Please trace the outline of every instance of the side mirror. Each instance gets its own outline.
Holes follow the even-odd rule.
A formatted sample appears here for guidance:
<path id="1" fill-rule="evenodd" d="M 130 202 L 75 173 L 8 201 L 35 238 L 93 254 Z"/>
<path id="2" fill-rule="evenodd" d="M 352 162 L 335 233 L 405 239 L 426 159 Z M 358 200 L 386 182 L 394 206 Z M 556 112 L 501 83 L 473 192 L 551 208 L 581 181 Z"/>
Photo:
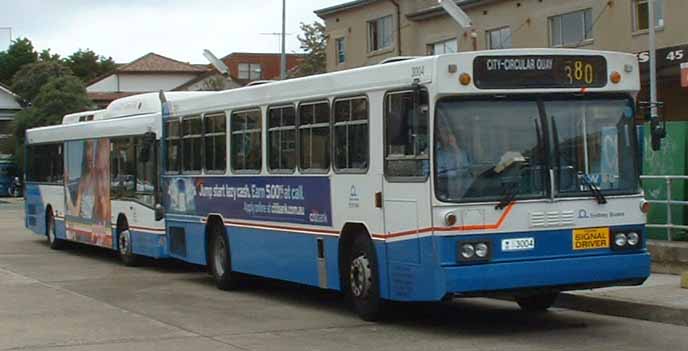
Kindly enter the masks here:
<path id="1" fill-rule="evenodd" d="M 156 139 L 156 134 L 153 132 L 146 132 L 143 136 L 143 144 L 139 156 L 139 161 L 146 163 L 150 161 L 150 151 L 155 143 Z"/>
<path id="2" fill-rule="evenodd" d="M 164 209 L 162 205 L 160 204 L 156 204 L 154 208 L 155 218 L 156 221 L 159 221 L 163 219 L 164 217 Z"/>

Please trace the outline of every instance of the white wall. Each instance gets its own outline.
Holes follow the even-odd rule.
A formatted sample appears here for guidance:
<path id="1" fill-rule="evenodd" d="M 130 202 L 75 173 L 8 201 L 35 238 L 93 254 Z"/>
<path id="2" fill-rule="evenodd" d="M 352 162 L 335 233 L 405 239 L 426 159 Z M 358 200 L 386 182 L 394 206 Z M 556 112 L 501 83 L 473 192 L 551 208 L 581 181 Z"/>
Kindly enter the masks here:
<path id="1" fill-rule="evenodd" d="M 87 92 L 114 92 L 118 91 L 117 88 L 117 75 L 113 74 L 101 80 L 90 85 L 86 88 Z"/>
<path id="2" fill-rule="evenodd" d="M 156 73 L 144 74 L 134 74 L 118 73 L 108 77 L 87 87 L 87 92 L 153 92 L 161 90 L 171 90 L 193 79 L 198 75 L 195 74 L 180 73 L 178 74 L 160 74 Z"/>
<path id="3" fill-rule="evenodd" d="M 21 107 L 18 103 L 13 96 L 1 89 L 0 90 L 0 109 L 20 109 Z"/>

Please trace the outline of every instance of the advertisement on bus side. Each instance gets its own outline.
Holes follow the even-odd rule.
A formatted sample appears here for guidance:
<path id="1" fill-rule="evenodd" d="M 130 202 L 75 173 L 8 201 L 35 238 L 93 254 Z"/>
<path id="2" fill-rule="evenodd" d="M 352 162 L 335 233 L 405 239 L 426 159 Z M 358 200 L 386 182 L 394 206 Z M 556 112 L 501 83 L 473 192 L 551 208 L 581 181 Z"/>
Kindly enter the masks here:
<path id="1" fill-rule="evenodd" d="M 330 181 L 328 177 L 268 177 L 241 176 L 237 177 L 209 177 L 205 178 L 175 177 L 166 179 L 165 205 L 170 213 L 190 214 L 205 216 L 210 213 L 220 213 L 227 219 L 261 220 L 324 226 L 331 226 L 332 222 L 331 214 Z"/>
<path id="2" fill-rule="evenodd" d="M 112 238 L 110 196 L 110 144 L 107 138 L 91 140 L 70 141 L 66 143 L 65 151 L 66 163 L 65 171 L 66 231 L 67 239 L 105 247 L 112 247 Z"/>

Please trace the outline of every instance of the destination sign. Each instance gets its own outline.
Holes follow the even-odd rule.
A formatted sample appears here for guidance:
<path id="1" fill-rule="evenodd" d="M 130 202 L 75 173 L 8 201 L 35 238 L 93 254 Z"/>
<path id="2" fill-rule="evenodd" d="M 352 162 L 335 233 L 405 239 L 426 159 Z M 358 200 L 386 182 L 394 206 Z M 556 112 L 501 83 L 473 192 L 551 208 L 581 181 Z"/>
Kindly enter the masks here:
<path id="1" fill-rule="evenodd" d="M 605 58 L 601 56 L 526 55 L 520 56 L 479 56 L 474 59 L 473 68 L 475 85 L 481 89 L 558 88 L 565 88 L 604 87 L 607 83 L 607 63 Z"/>

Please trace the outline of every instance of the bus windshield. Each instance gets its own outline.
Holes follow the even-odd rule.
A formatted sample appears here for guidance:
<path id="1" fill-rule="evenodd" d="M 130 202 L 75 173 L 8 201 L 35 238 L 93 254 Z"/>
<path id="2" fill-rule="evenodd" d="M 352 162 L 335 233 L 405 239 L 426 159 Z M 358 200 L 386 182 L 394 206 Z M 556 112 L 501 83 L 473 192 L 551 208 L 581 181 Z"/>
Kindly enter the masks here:
<path id="1" fill-rule="evenodd" d="M 436 110 L 434 155 L 435 159 L 434 173 L 437 199 L 449 202 L 474 202 L 503 200 L 508 197 L 521 199 L 546 197 L 549 191 L 548 168 L 555 170 L 555 196 L 590 196 L 590 190 L 584 180 L 589 180 L 605 194 L 634 193 L 638 191 L 638 181 L 635 132 L 633 125 L 633 109 L 629 98 L 603 99 L 516 97 L 508 98 L 471 100 L 450 98 L 439 101 Z"/>

